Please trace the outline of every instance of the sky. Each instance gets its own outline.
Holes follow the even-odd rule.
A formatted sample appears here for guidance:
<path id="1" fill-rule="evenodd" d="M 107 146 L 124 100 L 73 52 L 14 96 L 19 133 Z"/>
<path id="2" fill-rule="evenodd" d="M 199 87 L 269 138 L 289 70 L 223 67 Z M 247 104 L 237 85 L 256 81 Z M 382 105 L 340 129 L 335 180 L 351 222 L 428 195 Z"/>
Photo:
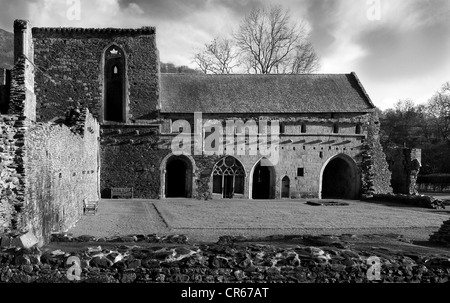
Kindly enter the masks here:
<path id="1" fill-rule="evenodd" d="M 155 26 L 161 61 L 195 68 L 192 58 L 195 51 L 218 36 L 229 36 L 238 26 L 241 21 L 253 8 L 278 4 L 289 10 L 293 22 L 305 21 L 310 29 L 311 41 L 321 59 L 321 67 L 318 73 L 348 73 L 355 71 L 375 105 L 381 109 L 391 108 L 400 99 L 411 99 L 417 104 L 426 102 L 446 82 L 450 81 L 450 0 L 147 0 L 13 0 L 0 0 L 0 27 L 11 32 L 14 19 L 27 19 L 35 27 L 111 27 L 138 28 L 144 26 Z"/>

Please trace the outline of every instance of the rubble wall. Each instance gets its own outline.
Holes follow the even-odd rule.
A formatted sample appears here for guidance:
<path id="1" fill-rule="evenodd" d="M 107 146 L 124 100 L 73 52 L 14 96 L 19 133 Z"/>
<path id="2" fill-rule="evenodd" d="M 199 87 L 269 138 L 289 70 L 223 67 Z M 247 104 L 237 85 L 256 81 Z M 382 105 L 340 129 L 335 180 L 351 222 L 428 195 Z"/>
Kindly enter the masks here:
<path id="1" fill-rule="evenodd" d="M 74 126 L 73 130 L 63 125 L 45 124 L 39 123 L 27 132 L 24 149 L 25 149 L 25 211 L 20 222 L 22 227 L 32 231 L 41 242 L 48 242 L 51 232 L 66 231 L 79 220 L 83 212 L 83 199 L 94 200 L 99 200 L 99 191 L 98 184 L 99 180 L 98 165 L 99 158 L 98 151 L 99 126 L 95 119 L 86 111 L 84 125 L 81 135 L 73 131 L 81 131 Z"/>

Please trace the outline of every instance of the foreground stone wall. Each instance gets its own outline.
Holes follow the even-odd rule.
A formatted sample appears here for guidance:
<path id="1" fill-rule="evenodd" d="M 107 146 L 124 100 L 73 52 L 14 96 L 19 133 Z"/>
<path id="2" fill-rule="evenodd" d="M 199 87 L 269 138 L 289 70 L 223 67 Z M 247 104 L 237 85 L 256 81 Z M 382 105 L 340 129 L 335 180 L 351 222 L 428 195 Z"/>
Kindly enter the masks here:
<path id="1" fill-rule="evenodd" d="M 99 157 L 98 150 L 99 126 L 95 119 L 86 110 L 84 121 L 80 122 L 82 135 L 75 133 L 68 127 L 63 125 L 47 124 L 40 123 L 29 129 L 26 135 L 24 148 L 25 152 L 25 202 L 24 213 L 21 218 L 20 225 L 22 229 L 31 230 L 41 243 L 48 243 L 51 232 L 66 231 L 78 221 L 83 211 L 83 199 L 98 200 L 99 196 L 98 180 L 99 176 L 98 165 Z"/>
<path id="2" fill-rule="evenodd" d="M 370 283 L 369 277 L 370 267 L 369 258 L 375 256 L 379 259 L 380 275 L 377 283 L 444 283 L 449 281 L 450 273 L 450 256 L 446 254 L 407 252 L 373 247 L 355 248 L 347 243 L 364 237 L 352 235 L 339 236 L 277 236 L 250 242 L 244 238 L 240 240 L 236 237 L 221 237 L 217 243 L 194 244 L 186 242 L 187 238 L 183 236 L 132 235 L 107 239 L 96 239 L 87 235 L 74 239 L 63 237 L 59 241 L 89 241 L 90 247 L 76 252 L 56 250 L 51 251 L 4 249 L 0 251 L 0 283 L 70 283 L 67 273 L 71 265 L 67 265 L 68 257 L 74 257 L 80 260 L 80 280 L 74 283 L 235 283 Z M 101 247 L 107 243 L 108 248 Z M 378 241 L 387 240 L 381 237 Z"/>

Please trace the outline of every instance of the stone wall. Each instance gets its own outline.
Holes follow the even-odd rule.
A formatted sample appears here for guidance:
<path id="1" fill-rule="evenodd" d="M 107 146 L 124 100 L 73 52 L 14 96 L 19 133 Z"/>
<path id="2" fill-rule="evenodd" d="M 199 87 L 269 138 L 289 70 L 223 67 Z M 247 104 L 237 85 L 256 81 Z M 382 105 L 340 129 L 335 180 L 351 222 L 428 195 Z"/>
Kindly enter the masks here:
<path id="1" fill-rule="evenodd" d="M 74 273 L 75 266 L 67 265 L 69 259 L 80 259 L 80 269 L 79 280 L 71 283 L 189 283 L 184 287 L 198 288 L 191 283 L 398 283 L 448 283 L 450 276 L 450 267 L 449 254 L 445 252 L 413 251 L 410 244 L 401 245 L 401 241 L 409 241 L 401 237 L 386 237 L 373 235 L 369 236 L 359 236 L 348 234 L 340 236 L 276 236 L 258 239 L 248 239 L 244 237 L 222 236 L 217 243 L 190 243 L 184 235 L 175 235 L 160 237 L 156 235 L 135 235 L 98 239 L 88 236 L 73 238 L 61 236 L 54 240 L 66 242 L 89 241 L 82 250 L 72 251 L 65 248 L 74 246 L 61 246 L 61 250 L 47 251 L 6 248 L 0 250 L 0 283 L 70 283 L 67 273 Z M 387 247 L 375 247 L 356 243 L 374 239 L 379 243 L 386 241 L 391 245 Z M 169 301 L 180 301 L 181 292 L 164 293 Z M 379 265 L 379 277 L 371 267 L 377 261 Z M 248 289 L 242 287 L 242 297 L 249 293 Z M 216 284 L 215 289 L 223 287 Z M 273 288 L 273 284 L 266 285 Z M 391 243 L 395 244 L 394 250 Z"/>
<path id="2" fill-rule="evenodd" d="M 36 121 L 36 97 L 34 93 L 34 67 L 32 63 L 25 55 L 20 55 L 11 73 L 10 96 L 8 107 L 8 114 L 24 116 L 32 121 Z"/>
<path id="3" fill-rule="evenodd" d="M 21 212 L 24 206 L 24 177 L 23 156 L 24 134 L 26 127 L 26 121 L 16 116 L 0 116 L 0 206 L 0 234 L 18 229 Z"/>
<path id="4" fill-rule="evenodd" d="M 83 211 L 83 199 L 94 200 L 99 200 L 99 156 L 98 151 L 99 125 L 89 112 L 85 110 L 81 129 L 82 135 L 75 133 L 68 126 L 45 123 L 40 123 L 29 129 L 25 138 L 25 202 L 24 211 L 19 224 L 24 229 L 31 230 L 41 243 L 48 242 L 51 232 L 66 231 L 80 219 Z"/>
<path id="5" fill-rule="evenodd" d="M 386 194 L 392 192 L 390 181 L 391 179 L 391 173 L 388 168 L 388 165 L 386 161 L 386 156 L 384 152 L 379 139 L 380 125 L 379 119 L 377 113 L 373 113 L 369 115 L 367 131 L 367 138 L 361 152 L 360 156 L 362 175 L 362 198 L 369 198 L 376 194 Z"/>
<path id="6" fill-rule="evenodd" d="M 126 57 L 127 107 L 128 114 L 127 123 L 139 119 L 146 119 L 148 115 L 156 111 L 158 106 L 159 86 L 159 56 L 156 45 L 154 28 L 143 28 L 139 30 L 115 29 L 78 29 L 66 28 L 62 29 L 46 28 L 33 28 L 33 41 L 35 49 L 34 62 L 39 69 L 35 76 L 36 88 L 38 121 L 48 121 L 56 117 L 63 116 L 67 108 L 79 101 L 82 107 L 87 107 L 94 116 L 102 123 L 103 119 L 103 100 L 104 80 L 103 69 L 104 53 L 108 47 L 114 44 L 123 49 Z"/>
<path id="7" fill-rule="evenodd" d="M 160 184 L 159 164 L 162 160 L 170 151 L 166 149 L 158 149 L 158 144 L 159 136 L 157 136 L 158 130 L 157 126 L 153 125 L 139 125 L 117 126 L 111 125 L 102 127 L 101 136 L 101 187 L 102 197 L 106 198 L 110 198 L 110 189 L 114 187 L 132 187 L 134 191 L 134 198 L 159 198 Z"/>
<path id="8" fill-rule="evenodd" d="M 397 147 L 395 148 L 391 148 L 386 151 L 386 157 L 389 168 L 392 173 L 391 183 L 394 193 L 413 195 L 418 193 L 416 186 L 416 182 L 421 164 L 421 150 L 401 147 Z"/>
<path id="9" fill-rule="evenodd" d="M 379 126 L 375 117 L 369 115 L 341 115 L 331 118 L 326 115 L 316 115 L 291 117 L 270 117 L 287 125 L 278 143 L 279 161 L 275 166 L 274 197 L 281 198 L 282 177 L 290 177 L 290 198 L 321 197 L 321 177 L 326 166 L 331 160 L 337 157 L 344 159 L 353 164 L 355 172 L 353 179 L 356 189 L 355 198 L 359 198 L 361 194 L 386 193 L 391 191 L 389 184 L 390 175 L 382 148 L 378 140 Z M 171 154 L 171 142 L 179 134 L 170 132 L 170 119 L 166 116 L 164 122 L 155 120 L 153 125 L 147 124 L 121 125 L 103 125 L 102 130 L 102 169 L 101 187 L 103 197 L 109 197 L 109 188 L 114 187 L 133 187 L 136 198 L 156 198 L 164 196 L 164 178 L 165 162 Z M 218 195 L 211 194 L 212 184 L 211 174 L 215 163 L 225 155 L 194 155 L 193 145 L 191 151 L 193 165 L 197 168 L 193 173 L 192 197 L 206 199 L 211 197 L 220 198 Z M 246 144 L 244 155 L 237 155 L 237 149 L 229 150 L 242 164 L 246 172 L 244 195 L 239 197 L 250 198 L 251 194 L 253 169 L 264 155 L 251 155 Z M 227 119 L 240 119 L 244 117 L 235 117 L 215 115 L 203 117 L 203 121 L 220 121 L 224 126 Z M 340 124 L 339 134 L 333 134 L 333 124 Z M 175 117 L 192 122 L 192 116 L 187 115 Z M 299 125 L 307 124 L 307 132 L 302 134 Z M 304 176 L 297 176 L 298 168 L 304 168 Z M 269 119 L 269 117 L 246 117 L 255 120 Z M 361 133 L 355 133 L 355 125 L 361 125 Z M 160 124 L 163 132 L 159 133 Z"/>

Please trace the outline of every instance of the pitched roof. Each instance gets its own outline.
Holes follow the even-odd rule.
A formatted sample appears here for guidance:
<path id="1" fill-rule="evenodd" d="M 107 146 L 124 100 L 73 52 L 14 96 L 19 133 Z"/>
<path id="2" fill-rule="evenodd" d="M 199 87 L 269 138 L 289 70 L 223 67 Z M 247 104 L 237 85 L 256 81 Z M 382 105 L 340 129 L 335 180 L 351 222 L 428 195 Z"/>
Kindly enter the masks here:
<path id="1" fill-rule="evenodd" d="M 300 113 L 349 112 L 371 112 L 375 107 L 361 85 L 355 73 L 350 74 L 309 74 L 289 75 L 285 74 L 255 75 L 216 75 L 194 74 L 161 74 L 161 92 L 160 97 L 162 113 L 191 113 L 195 112 L 212 113 Z"/>

